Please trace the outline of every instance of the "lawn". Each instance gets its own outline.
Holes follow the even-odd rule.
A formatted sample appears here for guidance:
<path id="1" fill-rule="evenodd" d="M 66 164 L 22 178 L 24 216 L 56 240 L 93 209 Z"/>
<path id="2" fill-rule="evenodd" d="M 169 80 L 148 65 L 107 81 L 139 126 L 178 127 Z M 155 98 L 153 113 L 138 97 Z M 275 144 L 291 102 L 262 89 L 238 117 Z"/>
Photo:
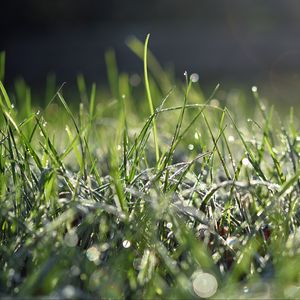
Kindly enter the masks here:
<path id="1" fill-rule="evenodd" d="M 82 76 L 78 76 L 78 92 L 79 102 L 65 97 L 65 86 L 47 87 L 48 102 L 40 108 L 32 103 L 30 88 L 20 79 L 10 91 L 0 82 L 0 199 L 1 203 L 0 218 L 0 297 L 63 299 L 147 299 L 248 298 L 300 298 L 300 216 L 299 121 L 292 108 L 289 114 L 280 114 L 260 96 L 258 87 L 252 87 L 250 98 L 241 90 L 223 91 L 219 84 L 207 95 L 202 91 L 197 74 L 186 72 L 179 81 L 163 70 L 148 48 L 149 35 L 144 43 L 132 38 L 127 45 L 139 56 L 144 67 L 144 74 L 130 75 L 118 72 L 114 51 L 108 51 L 106 57 L 109 89 L 88 84 Z M 0 80 L 4 79 L 4 53 L 0 60 Z"/>

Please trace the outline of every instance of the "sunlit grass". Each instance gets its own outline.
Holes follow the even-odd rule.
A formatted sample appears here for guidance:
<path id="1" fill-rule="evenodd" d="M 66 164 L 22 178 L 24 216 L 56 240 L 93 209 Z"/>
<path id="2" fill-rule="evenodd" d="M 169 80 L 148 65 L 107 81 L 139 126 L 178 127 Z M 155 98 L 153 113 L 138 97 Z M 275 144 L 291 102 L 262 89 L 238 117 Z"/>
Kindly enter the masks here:
<path id="1" fill-rule="evenodd" d="M 77 111 L 64 96 L 64 87 L 57 88 L 52 96 L 53 80 L 49 80 L 46 93 L 48 101 L 47 106 L 37 109 L 32 105 L 30 88 L 22 81 L 16 82 L 16 89 L 9 92 L 0 83 L 0 202 L 0 231 L 1 249 L 0 296 L 74 298 L 92 299 L 107 298 L 149 299 L 160 298 L 185 299 L 201 297 L 233 297 L 237 298 L 300 297 L 299 216 L 300 173 L 299 166 L 300 139 L 298 118 L 292 113 L 279 119 L 273 108 L 262 102 L 257 87 L 252 88 L 252 98 L 249 103 L 229 94 L 225 103 L 218 99 L 219 85 L 206 98 L 200 87 L 196 74 L 185 74 L 183 82 L 177 82 L 166 74 L 151 54 L 144 62 L 145 90 L 138 86 L 137 74 L 134 81 L 126 74 L 119 74 L 113 50 L 106 55 L 111 94 L 105 99 L 95 84 L 89 86 L 81 75 L 77 81 L 81 102 Z M 129 47 L 142 58 L 147 58 L 148 36 L 145 47 L 135 39 L 128 40 Z M 4 79 L 4 54 L 0 55 L 0 79 Z"/>

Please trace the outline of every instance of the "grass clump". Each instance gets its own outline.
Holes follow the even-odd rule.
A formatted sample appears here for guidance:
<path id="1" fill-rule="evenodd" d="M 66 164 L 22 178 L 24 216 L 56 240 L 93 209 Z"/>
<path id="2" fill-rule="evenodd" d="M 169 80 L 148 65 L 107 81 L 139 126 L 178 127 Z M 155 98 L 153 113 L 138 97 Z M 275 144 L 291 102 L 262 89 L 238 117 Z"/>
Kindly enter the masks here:
<path id="1" fill-rule="evenodd" d="M 207 99 L 197 84 L 185 73 L 185 82 L 172 87 L 172 81 L 156 63 L 148 76 L 147 53 L 148 36 L 144 53 L 144 64 L 146 93 L 131 86 L 128 74 L 118 74 L 113 51 L 106 55 L 112 98 L 104 101 L 95 84 L 89 89 L 82 76 L 77 78 L 81 102 L 77 111 L 69 106 L 64 96 L 63 86 L 58 90 L 46 108 L 36 111 L 32 106 L 29 89 L 25 83 L 17 85 L 18 89 L 8 95 L 4 86 L 0 83 L 0 193 L 1 197 L 0 226 L 1 253 L 0 296 L 29 297 L 47 296 L 66 299 L 125 298 L 132 299 L 218 297 L 298 297 L 300 280 L 299 232 L 299 160 L 300 140 L 297 121 L 291 109 L 290 122 L 274 120 L 273 108 L 265 109 L 255 87 L 252 94 L 256 105 L 252 113 L 248 113 L 248 105 L 229 95 L 223 102 L 218 101 L 218 86 Z M 140 42 L 134 39 L 127 43 L 137 54 L 144 50 Z M 201 286 L 200 277 L 210 278 L 214 290 L 209 291 L 206 286 Z M 26 102 L 26 106 L 12 105 L 21 97 Z"/>

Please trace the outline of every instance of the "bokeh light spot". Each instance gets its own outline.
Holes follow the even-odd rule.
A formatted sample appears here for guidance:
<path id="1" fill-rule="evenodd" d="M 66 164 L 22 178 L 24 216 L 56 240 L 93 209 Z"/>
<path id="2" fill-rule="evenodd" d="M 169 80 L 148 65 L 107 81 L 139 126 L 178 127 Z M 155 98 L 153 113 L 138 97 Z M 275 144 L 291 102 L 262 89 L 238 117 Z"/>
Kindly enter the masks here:
<path id="1" fill-rule="evenodd" d="M 64 240 L 67 246 L 71 247 L 75 247 L 77 245 L 78 241 L 78 236 L 74 230 L 72 230 L 68 232 L 65 235 Z"/>
<path id="2" fill-rule="evenodd" d="M 199 75 L 196 73 L 194 73 L 190 76 L 190 80 L 194 83 L 198 82 L 199 80 Z"/>
<path id="3" fill-rule="evenodd" d="M 193 274 L 192 279 L 192 284 L 193 290 L 197 296 L 201 297 L 202 298 L 208 298 L 212 296 L 216 293 L 218 286 L 217 280 L 216 279 L 212 274 L 208 273 L 200 272 L 198 272 Z"/>
<path id="4" fill-rule="evenodd" d="M 95 261 L 99 259 L 100 253 L 98 249 L 94 246 L 93 246 L 89 248 L 86 253 L 87 257 L 90 261 Z"/>
<path id="5" fill-rule="evenodd" d="M 256 86 L 252 86 L 251 90 L 252 90 L 253 93 L 256 93 L 258 89 L 257 88 Z"/>

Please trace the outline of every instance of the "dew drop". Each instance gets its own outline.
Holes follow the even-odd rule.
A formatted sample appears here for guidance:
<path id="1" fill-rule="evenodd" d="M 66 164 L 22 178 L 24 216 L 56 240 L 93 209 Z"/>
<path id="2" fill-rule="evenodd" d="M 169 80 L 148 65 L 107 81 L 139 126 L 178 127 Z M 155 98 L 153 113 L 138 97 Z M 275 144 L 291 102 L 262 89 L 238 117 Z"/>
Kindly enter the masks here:
<path id="1" fill-rule="evenodd" d="M 193 144 L 189 144 L 188 147 L 188 148 L 190 151 L 194 150 L 194 145 Z"/>
<path id="2" fill-rule="evenodd" d="M 126 247 L 126 249 L 130 247 L 131 246 L 131 242 L 128 240 L 124 240 L 122 244 L 125 249 Z"/>
<path id="3" fill-rule="evenodd" d="M 251 90 L 252 90 L 253 93 L 256 93 L 258 89 L 257 88 L 256 86 L 252 86 Z"/>
<path id="4" fill-rule="evenodd" d="M 168 222 L 166 225 L 166 226 L 168 229 L 172 229 L 173 225 L 171 222 Z"/>

